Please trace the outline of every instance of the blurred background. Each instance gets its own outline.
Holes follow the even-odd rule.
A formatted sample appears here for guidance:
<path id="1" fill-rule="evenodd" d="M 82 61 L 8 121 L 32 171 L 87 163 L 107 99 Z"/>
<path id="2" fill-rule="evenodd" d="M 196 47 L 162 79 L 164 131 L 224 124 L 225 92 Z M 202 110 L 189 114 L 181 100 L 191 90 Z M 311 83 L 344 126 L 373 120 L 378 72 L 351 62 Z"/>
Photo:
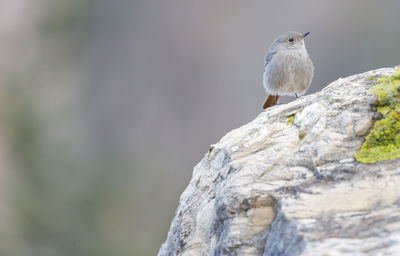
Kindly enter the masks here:
<path id="1" fill-rule="evenodd" d="M 316 92 L 338 78 L 373 69 L 400 64 L 399 1 L 345 1 L 253 1 L 223 0 L 219 1 L 105 0 L 0 0 L 0 255 L 46 256 L 81 255 L 155 255 L 165 239 L 180 196 L 190 179 L 193 167 L 207 151 L 209 145 L 215 143 L 227 132 L 252 120 L 260 113 L 265 94 L 262 84 L 264 55 L 273 39 L 281 33 L 290 30 L 311 33 L 305 43 L 315 66 L 315 77 L 308 93 Z M 284 103 L 295 99 L 286 97 Z"/>

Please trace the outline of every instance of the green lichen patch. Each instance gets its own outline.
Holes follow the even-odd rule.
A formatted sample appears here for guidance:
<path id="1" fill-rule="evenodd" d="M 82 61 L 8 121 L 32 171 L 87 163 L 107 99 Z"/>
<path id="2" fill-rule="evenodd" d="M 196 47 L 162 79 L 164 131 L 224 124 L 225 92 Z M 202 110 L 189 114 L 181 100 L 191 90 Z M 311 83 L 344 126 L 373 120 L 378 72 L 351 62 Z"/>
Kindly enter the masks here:
<path id="1" fill-rule="evenodd" d="M 286 124 L 287 125 L 292 125 L 294 121 L 294 116 L 291 116 L 287 119 Z"/>
<path id="2" fill-rule="evenodd" d="M 400 158 L 400 89 L 400 68 L 397 68 L 393 74 L 387 77 L 376 78 L 372 79 L 376 85 L 370 88 L 367 92 L 369 94 L 375 94 L 377 97 L 376 108 L 377 106 L 377 112 L 381 114 L 382 119 L 376 121 L 373 128 L 370 133 L 366 138 L 364 143 L 359 151 L 355 156 L 356 160 L 362 163 L 373 163 L 380 161 Z"/>

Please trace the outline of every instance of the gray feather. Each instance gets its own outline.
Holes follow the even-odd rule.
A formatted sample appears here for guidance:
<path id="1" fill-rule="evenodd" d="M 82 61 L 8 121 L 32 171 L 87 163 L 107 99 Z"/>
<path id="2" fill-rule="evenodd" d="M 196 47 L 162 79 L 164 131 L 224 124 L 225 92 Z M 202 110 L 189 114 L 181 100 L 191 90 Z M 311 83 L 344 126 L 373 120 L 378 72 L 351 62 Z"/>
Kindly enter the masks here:
<path id="1" fill-rule="evenodd" d="M 264 72 L 266 68 L 266 67 L 271 61 L 273 57 L 276 52 L 269 50 L 266 56 L 265 55 L 264 66 Z"/>

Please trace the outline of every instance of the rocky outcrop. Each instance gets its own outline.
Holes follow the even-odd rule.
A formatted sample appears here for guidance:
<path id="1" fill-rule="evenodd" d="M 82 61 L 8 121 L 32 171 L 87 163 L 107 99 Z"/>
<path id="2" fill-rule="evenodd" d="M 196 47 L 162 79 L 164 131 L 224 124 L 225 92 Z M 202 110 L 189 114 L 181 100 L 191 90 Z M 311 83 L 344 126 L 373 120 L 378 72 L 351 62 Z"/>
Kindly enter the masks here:
<path id="1" fill-rule="evenodd" d="M 202 160 L 195 168 L 190 183 L 182 195 L 166 241 L 159 250 L 159 255 L 365 255 L 398 255 L 400 251 L 400 158 L 368 164 L 358 162 L 354 156 L 360 150 L 366 137 L 374 126 L 375 121 L 382 118 L 382 114 L 376 112 L 377 95 L 367 92 L 377 81 L 394 73 L 395 68 L 385 68 L 337 80 L 318 93 L 302 97 L 288 104 L 275 106 L 262 113 L 253 121 L 227 134 L 216 144 L 212 145 Z M 395 109 L 400 106 L 395 102 Z"/>

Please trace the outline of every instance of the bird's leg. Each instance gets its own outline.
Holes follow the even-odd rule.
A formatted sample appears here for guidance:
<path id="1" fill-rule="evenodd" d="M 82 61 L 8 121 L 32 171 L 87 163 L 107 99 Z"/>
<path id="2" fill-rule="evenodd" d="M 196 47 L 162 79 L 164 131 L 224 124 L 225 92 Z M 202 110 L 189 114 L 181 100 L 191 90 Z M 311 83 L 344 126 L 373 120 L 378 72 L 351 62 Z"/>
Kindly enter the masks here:
<path id="1" fill-rule="evenodd" d="M 296 92 L 295 95 L 297 99 L 298 97 L 297 93 Z"/>

